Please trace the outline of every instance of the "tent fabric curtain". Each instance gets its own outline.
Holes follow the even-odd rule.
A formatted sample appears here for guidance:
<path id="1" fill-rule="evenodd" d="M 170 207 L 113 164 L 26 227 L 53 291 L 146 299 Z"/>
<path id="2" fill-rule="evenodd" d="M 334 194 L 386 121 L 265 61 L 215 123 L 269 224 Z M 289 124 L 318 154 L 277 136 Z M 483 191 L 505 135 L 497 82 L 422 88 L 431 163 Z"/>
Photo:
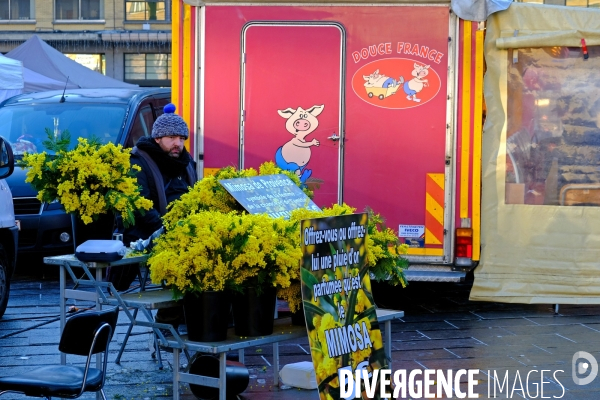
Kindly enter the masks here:
<path id="1" fill-rule="evenodd" d="M 501 37 L 496 40 L 496 48 L 501 49 L 528 48 L 537 47 L 562 46 L 573 47 L 581 47 L 581 38 L 584 38 L 588 46 L 600 45 L 600 30 L 587 30 L 567 30 L 556 32 L 542 32 L 538 31 L 530 32 L 517 31 L 518 36 L 513 38 L 514 32 L 507 31 L 503 31 L 501 35 L 506 36 L 510 35 L 512 37 Z"/>
<path id="2" fill-rule="evenodd" d="M 470 300 L 523 303 L 562 304 L 600 304 L 600 206 L 561 206 L 549 201 L 532 187 L 530 194 L 518 183 L 513 187 L 521 190 L 511 192 L 507 176 L 514 172 L 508 169 L 507 156 L 512 155 L 515 148 L 533 148 L 522 145 L 528 138 L 526 133 L 523 140 L 511 139 L 507 148 L 507 135 L 518 135 L 511 130 L 511 115 L 524 119 L 519 101 L 513 94 L 520 87 L 529 87 L 530 93 L 541 93 L 539 86 L 547 80 L 550 72 L 534 65 L 517 77 L 513 71 L 524 68 L 524 52 L 545 52 L 552 63 L 584 63 L 581 52 L 553 46 L 580 46 L 583 37 L 589 45 L 600 44 L 600 10 L 515 3 L 507 10 L 493 14 L 488 21 L 485 44 L 487 70 L 484 80 L 484 93 L 487 109 L 487 115 L 483 133 L 482 172 L 482 236 L 481 261 L 475 272 L 475 279 Z M 556 126 L 563 126 L 563 132 L 549 133 L 549 139 L 559 144 L 568 128 L 582 140 L 596 140 L 600 135 L 593 123 L 583 126 L 568 126 L 559 120 Z M 582 77 L 579 82 L 579 90 L 588 90 L 595 97 L 594 87 L 600 80 L 588 82 Z M 552 81 L 556 87 L 545 90 L 544 95 L 563 90 L 571 82 L 561 82 L 554 76 Z M 540 110 L 554 100 L 540 95 L 532 108 Z M 527 204 L 522 198 L 539 194 L 541 199 L 539 204 Z M 599 62 L 590 57 L 581 68 L 589 68 Z M 560 78 L 574 73 L 565 68 L 555 74 Z M 590 110 L 591 104 L 583 99 L 578 105 L 583 110 Z M 595 159 L 591 157 L 591 174 L 598 170 Z M 554 187 L 556 194 L 556 178 L 550 184 L 547 177 L 546 188 Z M 563 102 L 560 106 L 568 110 L 573 104 Z M 556 176 L 556 161 L 550 168 Z M 529 47 L 546 47 L 546 49 L 526 49 Z M 510 200 L 511 195 L 517 197 L 519 201 Z M 577 92 L 571 98 L 577 100 Z"/>
<path id="3" fill-rule="evenodd" d="M 581 8 L 534 4 L 513 3 L 514 10 L 509 10 L 496 18 L 500 24 L 496 29 L 494 40 L 498 49 L 557 46 L 565 46 L 580 47 L 582 37 L 588 46 L 600 45 L 600 28 L 598 20 L 598 10 L 591 8 Z"/>

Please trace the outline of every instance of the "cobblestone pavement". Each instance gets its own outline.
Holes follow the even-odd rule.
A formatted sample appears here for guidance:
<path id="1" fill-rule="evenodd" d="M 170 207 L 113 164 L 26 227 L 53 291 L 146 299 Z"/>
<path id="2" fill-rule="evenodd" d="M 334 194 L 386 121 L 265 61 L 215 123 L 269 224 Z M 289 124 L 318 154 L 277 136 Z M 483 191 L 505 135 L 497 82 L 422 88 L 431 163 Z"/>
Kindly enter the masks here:
<path id="1" fill-rule="evenodd" d="M 577 386 L 572 379 L 572 357 L 576 351 L 585 351 L 600 359 L 600 306 L 561 306 L 557 315 L 552 305 L 531 305 L 470 302 L 468 296 L 471 284 L 412 283 L 406 289 L 397 289 L 393 297 L 378 295 L 378 287 L 374 288 L 376 299 L 387 307 L 405 311 L 405 318 L 392 324 L 393 351 L 392 355 L 393 369 L 419 370 L 428 369 L 479 369 L 479 384 L 474 388 L 481 398 L 494 398 L 494 386 L 497 398 L 528 398 L 600 399 L 600 376 L 586 386 Z M 0 324 L 0 376 L 16 374 L 27 369 L 60 361 L 57 345 L 59 337 L 59 287 L 57 275 L 18 276 L 13 279 L 8 309 Z M 148 348 L 148 329 L 141 327 L 136 329 L 126 348 L 120 366 L 113 363 L 128 325 L 126 316 L 121 312 L 115 340 L 113 340 L 105 391 L 109 399 L 159 399 L 172 397 L 172 355 L 164 352 L 165 368 L 160 371 Z M 317 391 L 273 386 L 272 345 L 247 349 L 245 361 L 251 376 L 249 387 L 240 395 L 239 399 L 318 399 Z M 282 366 L 289 363 L 310 360 L 307 338 L 280 343 L 280 362 Z M 178 389 L 182 399 L 196 399 L 186 384 L 181 384 Z M 68 304 L 83 309 L 94 304 L 70 300 Z M 1 399 L 19 399 L 23 396 L 4 395 Z M 466 376 L 461 378 L 461 388 L 466 392 Z M 85 394 L 82 398 L 93 399 L 94 395 Z M 499 386 L 506 379 L 506 384 L 501 392 Z"/>

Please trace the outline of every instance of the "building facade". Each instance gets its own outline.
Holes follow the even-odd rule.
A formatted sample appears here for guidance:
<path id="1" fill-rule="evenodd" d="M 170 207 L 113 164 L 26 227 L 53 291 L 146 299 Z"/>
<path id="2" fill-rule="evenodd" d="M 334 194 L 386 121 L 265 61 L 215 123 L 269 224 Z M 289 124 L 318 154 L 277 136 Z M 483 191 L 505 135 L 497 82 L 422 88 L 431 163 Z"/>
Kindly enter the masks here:
<path id="1" fill-rule="evenodd" d="M 171 86 L 171 1 L 91 0 L 0 0 L 0 52 L 5 53 L 15 48 L 35 34 L 50 45 L 75 60 L 110 77 L 142 86 Z"/>

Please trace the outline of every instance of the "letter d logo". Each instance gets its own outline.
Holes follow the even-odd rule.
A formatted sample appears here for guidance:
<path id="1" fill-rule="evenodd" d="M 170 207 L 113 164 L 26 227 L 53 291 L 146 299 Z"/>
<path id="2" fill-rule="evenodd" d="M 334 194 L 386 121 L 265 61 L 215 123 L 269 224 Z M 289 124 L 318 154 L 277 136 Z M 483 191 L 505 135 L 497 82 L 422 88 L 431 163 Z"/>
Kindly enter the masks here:
<path id="1" fill-rule="evenodd" d="M 580 385 L 586 385 L 592 382 L 596 377 L 598 373 L 598 364 L 595 358 L 589 353 L 582 351 L 578 351 L 573 355 L 572 362 L 572 377 L 575 384 Z M 580 378 L 576 375 L 580 374 L 584 374 L 588 371 L 591 365 L 591 370 L 588 376 L 584 378 Z M 577 361 L 582 358 L 588 361 L 588 362 Z"/>

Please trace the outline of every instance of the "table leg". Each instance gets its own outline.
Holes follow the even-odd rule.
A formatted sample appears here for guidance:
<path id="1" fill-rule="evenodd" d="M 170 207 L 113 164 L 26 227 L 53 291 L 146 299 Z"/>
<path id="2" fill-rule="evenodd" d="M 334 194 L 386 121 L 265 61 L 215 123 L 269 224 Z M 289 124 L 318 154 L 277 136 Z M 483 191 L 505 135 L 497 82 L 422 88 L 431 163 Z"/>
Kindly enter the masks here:
<path id="1" fill-rule="evenodd" d="M 278 387 L 278 383 L 279 363 L 279 352 L 278 343 L 276 342 L 274 343 L 273 344 L 273 359 L 274 379 L 274 385 Z"/>
<path id="2" fill-rule="evenodd" d="M 101 311 L 102 307 L 102 306 L 100 302 L 100 295 L 98 294 L 98 290 L 102 290 L 102 288 L 100 287 L 96 287 L 96 309 Z M 102 356 L 99 352 L 96 356 L 96 368 L 100 370 L 102 370 Z M 101 268 L 97 268 L 95 269 L 96 273 L 96 282 L 102 282 L 102 270 Z"/>
<path id="3" fill-rule="evenodd" d="M 385 352 L 386 356 L 389 360 L 389 364 L 387 368 L 392 369 L 392 363 L 391 348 L 392 344 L 391 335 L 391 320 L 389 320 L 385 322 Z"/>
<path id="4" fill-rule="evenodd" d="M 96 282 L 102 282 L 102 269 L 100 268 L 96 268 Z M 101 310 L 102 308 L 102 306 L 100 302 L 100 296 L 96 291 L 96 308 L 97 310 Z M 102 288 L 101 287 L 97 287 L 97 290 L 102 290 Z"/>
<path id="5" fill-rule="evenodd" d="M 60 325 L 60 332 L 61 337 L 66 323 L 66 301 L 65 297 L 66 283 L 66 273 L 64 265 L 60 265 Z M 61 352 L 61 364 L 64 365 L 66 364 L 66 354 Z"/>
<path id="6" fill-rule="evenodd" d="M 226 353 L 224 352 L 220 353 L 219 378 L 219 400 L 226 400 Z"/>
<path id="7" fill-rule="evenodd" d="M 131 334 L 133 327 L 135 324 L 136 316 L 137 318 L 138 309 L 136 308 L 133 313 L 133 319 L 130 323 L 127 331 L 123 339 L 123 341 L 116 358 L 115 361 L 116 364 L 120 364 L 120 361 L 126 345 Z M 154 334 L 153 331 L 152 334 Z"/>
<path id="8" fill-rule="evenodd" d="M 98 290 L 102 290 L 102 288 L 100 287 L 96 287 L 96 307 L 97 311 L 102 309 L 102 305 L 100 302 L 100 295 L 98 294 Z M 96 356 L 96 368 L 100 370 L 102 370 L 102 357 L 100 352 Z M 96 282 L 102 282 L 102 270 L 101 268 L 97 268 L 95 269 L 96 275 Z M 103 398 L 102 394 L 98 391 L 97 393 L 96 391 L 96 400 L 103 400 Z"/>
<path id="9" fill-rule="evenodd" d="M 179 362 L 180 350 L 174 347 L 173 352 L 173 400 L 179 400 L 179 373 L 180 375 L 179 368 Z"/>
<path id="10" fill-rule="evenodd" d="M 245 356 L 244 349 L 240 349 L 238 352 L 239 356 L 239 362 L 243 364 L 244 364 L 245 360 Z"/>

